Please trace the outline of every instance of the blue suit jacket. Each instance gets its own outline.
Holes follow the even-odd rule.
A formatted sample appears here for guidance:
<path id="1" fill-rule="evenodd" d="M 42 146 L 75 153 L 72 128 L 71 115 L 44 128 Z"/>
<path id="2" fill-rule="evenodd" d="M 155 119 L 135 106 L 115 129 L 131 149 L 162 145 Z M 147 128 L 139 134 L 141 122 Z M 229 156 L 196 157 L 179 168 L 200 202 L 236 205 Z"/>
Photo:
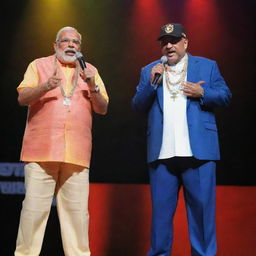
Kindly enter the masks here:
<path id="1" fill-rule="evenodd" d="M 219 71 L 217 64 L 215 61 L 205 58 L 188 55 L 188 66 L 187 81 L 196 83 L 199 81 L 206 81 L 202 85 L 204 89 L 204 94 L 203 98 L 187 98 L 187 118 L 190 143 L 193 155 L 195 158 L 203 160 L 218 160 L 220 157 L 217 128 L 215 117 L 213 111 L 214 107 L 225 106 L 229 104 L 231 97 L 231 93 Z M 147 147 L 147 157 L 149 163 L 157 160 L 161 149 L 163 130 L 163 89 L 162 84 L 155 90 L 150 81 L 152 67 L 161 61 L 157 60 L 142 68 L 140 80 L 136 89 L 136 93 L 132 100 L 133 107 L 138 111 L 148 114 Z"/>

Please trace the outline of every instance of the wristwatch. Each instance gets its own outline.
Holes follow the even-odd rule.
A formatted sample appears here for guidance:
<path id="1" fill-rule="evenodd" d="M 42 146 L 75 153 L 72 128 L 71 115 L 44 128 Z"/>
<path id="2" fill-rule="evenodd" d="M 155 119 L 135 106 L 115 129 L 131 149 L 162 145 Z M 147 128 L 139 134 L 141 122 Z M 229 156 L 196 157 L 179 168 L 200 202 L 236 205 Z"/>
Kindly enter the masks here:
<path id="1" fill-rule="evenodd" d="M 91 93 L 97 93 L 101 90 L 100 89 L 98 85 L 96 85 L 94 90 L 90 90 Z"/>

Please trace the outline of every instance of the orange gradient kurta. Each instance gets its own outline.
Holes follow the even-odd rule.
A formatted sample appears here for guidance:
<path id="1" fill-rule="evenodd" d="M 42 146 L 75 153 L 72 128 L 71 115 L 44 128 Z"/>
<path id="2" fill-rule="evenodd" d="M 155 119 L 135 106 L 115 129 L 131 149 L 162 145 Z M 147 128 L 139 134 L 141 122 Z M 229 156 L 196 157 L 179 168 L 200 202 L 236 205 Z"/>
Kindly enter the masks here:
<path id="1" fill-rule="evenodd" d="M 37 162 L 54 161 L 70 163 L 87 167 L 89 168 L 91 155 L 92 143 L 92 136 L 91 132 L 92 122 L 92 111 L 90 99 L 90 93 L 87 85 L 79 76 L 77 86 L 71 99 L 71 106 L 63 106 L 63 97 L 59 87 L 49 91 L 38 100 L 29 106 L 27 122 L 24 136 L 21 154 L 21 160 L 25 162 Z M 38 77 L 38 84 L 46 82 L 51 75 L 52 77 L 54 70 L 54 55 L 49 57 L 41 58 L 36 60 L 36 65 Z M 67 84 L 65 76 L 62 71 L 61 65 L 57 60 L 58 68 L 58 75 L 61 79 L 62 86 Z M 95 67 L 87 62 L 87 67 L 94 70 L 99 76 Z M 100 78 L 101 84 L 99 86 L 105 90 L 103 82 Z M 20 85 L 18 89 L 25 87 Z"/>

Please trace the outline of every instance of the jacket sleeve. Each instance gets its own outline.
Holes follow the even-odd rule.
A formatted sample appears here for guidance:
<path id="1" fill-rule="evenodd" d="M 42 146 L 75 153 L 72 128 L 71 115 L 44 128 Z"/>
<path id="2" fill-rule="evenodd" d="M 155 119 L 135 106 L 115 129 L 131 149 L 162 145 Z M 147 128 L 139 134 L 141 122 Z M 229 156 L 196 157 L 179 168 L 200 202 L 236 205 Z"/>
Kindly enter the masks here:
<path id="1" fill-rule="evenodd" d="M 155 98 L 156 94 L 157 88 L 152 85 L 150 81 L 150 75 L 151 69 L 148 67 L 144 67 L 141 71 L 140 79 L 139 83 L 136 88 L 136 91 L 135 95 L 132 100 L 132 105 L 135 110 L 142 113 L 147 113 L 149 110 Z"/>
<path id="2" fill-rule="evenodd" d="M 221 75 L 218 67 L 216 62 L 215 61 L 211 72 L 210 82 L 210 86 L 204 87 L 204 95 L 201 101 L 201 105 L 208 107 L 220 107 L 218 106 L 224 107 L 228 106 L 230 102 L 232 96 L 231 92 L 226 83 Z"/>

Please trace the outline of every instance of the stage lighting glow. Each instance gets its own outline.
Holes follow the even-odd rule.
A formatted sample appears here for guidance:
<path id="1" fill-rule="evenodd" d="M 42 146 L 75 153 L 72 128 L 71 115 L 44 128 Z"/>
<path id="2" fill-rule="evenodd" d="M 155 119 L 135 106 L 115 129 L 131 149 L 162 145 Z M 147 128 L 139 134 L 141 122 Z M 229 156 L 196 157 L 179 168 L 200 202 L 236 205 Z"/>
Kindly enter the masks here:
<path id="1" fill-rule="evenodd" d="M 187 0 L 184 6 L 183 18 L 184 24 L 186 28 L 188 37 L 192 39 L 190 46 L 190 49 L 192 49 L 199 53 L 204 54 L 204 52 L 209 52 L 209 49 L 216 49 L 216 42 L 220 37 L 225 35 L 225 24 L 219 12 L 218 3 L 214 0 Z M 196 46 L 200 48 L 195 50 L 192 46 Z"/>

